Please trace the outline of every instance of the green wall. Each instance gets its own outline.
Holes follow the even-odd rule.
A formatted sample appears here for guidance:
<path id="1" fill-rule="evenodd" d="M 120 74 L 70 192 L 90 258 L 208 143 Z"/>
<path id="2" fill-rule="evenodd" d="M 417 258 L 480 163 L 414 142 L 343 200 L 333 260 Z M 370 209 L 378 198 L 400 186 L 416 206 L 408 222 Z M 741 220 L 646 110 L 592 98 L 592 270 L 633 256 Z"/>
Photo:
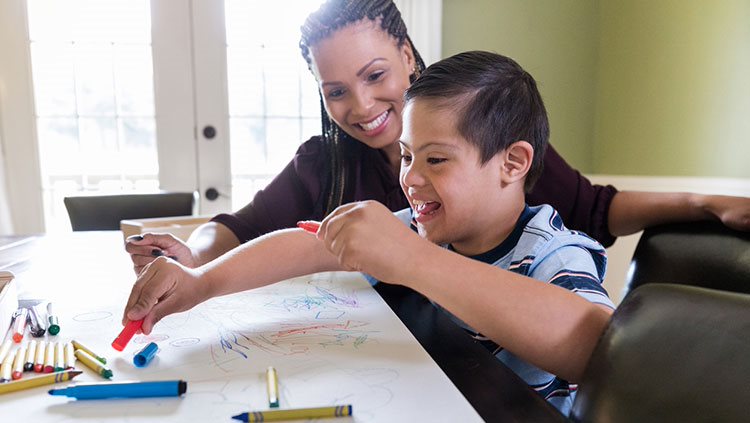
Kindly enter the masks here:
<path id="1" fill-rule="evenodd" d="M 601 1 L 597 109 L 594 136 L 594 173 L 694 176 L 750 177 L 750 2 L 746 0 L 694 1 L 669 0 L 649 1 Z"/>
<path id="2" fill-rule="evenodd" d="M 585 172 L 630 175 L 708 176 L 750 178 L 750 24 L 750 0 L 657 0 L 559 0 L 443 0 L 443 56 L 472 49 L 492 50 L 513 57 L 538 80 L 550 115 L 553 143 L 572 165 Z"/>
<path id="3" fill-rule="evenodd" d="M 511 57 L 524 67 L 537 81 L 549 115 L 551 130 L 551 141 L 570 163 L 582 170 L 592 169 L 593 148 L 594 112 L 596 68 L 596 50 L 592 43 L 597 37 L 598 29 L 596 24 L 598 10 L 595 0 L 443 0 L 443 35 L 442 44 L 443 58 L 465 50 L 489 50 Z"/>

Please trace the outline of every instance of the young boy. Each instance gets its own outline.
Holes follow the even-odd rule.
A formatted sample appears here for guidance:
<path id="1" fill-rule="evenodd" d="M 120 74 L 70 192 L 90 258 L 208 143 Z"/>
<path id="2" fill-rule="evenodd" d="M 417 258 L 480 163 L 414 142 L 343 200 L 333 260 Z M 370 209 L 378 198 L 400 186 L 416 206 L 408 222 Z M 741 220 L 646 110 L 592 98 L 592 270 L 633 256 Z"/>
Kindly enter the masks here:
<path id="1" fill-rule="evenodd" d="M 153 262 L 139 275 L 124 312 L 128 320 L 144 319 L 143 331 L 149 334 L 154 324 L 167 314 L 185 310 L 211 297 L 239 291 L 314 272 L 336 270 L 360 270 L 383 282 L 402 284 L 420 292 L 454 315 L 458 322 L 484 341 L 494 354 L 566 415 L 572 403 L 575 386 L 566 382 L 578 380 L 613 307 L 601 285 L 606 261 L 603 247 L 585 235 L 565 229 L 557 213 L 550 206 L 527 207 L 523 195 L 541 172 L 541 157 L 549 137 L 546 111 L 533 78 L 511 59 L 488 52 L 467 52 L 445 59 L 429 67 L 405 94 L 404 126 L 401 138 L 402 158 L 400 181 L 412 208 L 393 214 L 377 202 L 352 203 L 339 207 L 323 221 L 315 237 L 296 229 L 279 231 L 253 241 L 202 267 L 191 270 L 163 257 Z"/>

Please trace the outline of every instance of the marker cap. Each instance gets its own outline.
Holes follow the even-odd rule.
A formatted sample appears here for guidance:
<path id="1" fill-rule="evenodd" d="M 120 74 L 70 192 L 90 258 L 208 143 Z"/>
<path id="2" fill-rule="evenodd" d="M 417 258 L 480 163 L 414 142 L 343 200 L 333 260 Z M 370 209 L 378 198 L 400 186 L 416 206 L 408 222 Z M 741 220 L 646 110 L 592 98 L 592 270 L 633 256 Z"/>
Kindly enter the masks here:
<path id="1" fill-rule="evenodd" d="M 144 367 L 148 365 L 152 360 L 156 354 L 158 350 L 158 346 L 155 342 L 151 342 L 138 353 L 134 357 L 133 361 L 136 367 Z"/>

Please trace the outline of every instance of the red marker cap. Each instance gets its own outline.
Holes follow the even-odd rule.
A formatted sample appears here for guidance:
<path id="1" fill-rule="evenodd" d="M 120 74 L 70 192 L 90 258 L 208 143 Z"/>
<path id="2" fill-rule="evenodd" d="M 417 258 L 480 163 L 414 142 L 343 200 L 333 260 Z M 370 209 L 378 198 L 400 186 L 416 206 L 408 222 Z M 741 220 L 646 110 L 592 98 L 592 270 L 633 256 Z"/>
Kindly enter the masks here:
<path id="1" fill-rule="evenodd" d="M 143 319 L 136 321 L 129 321 L 118 336 L 112 343 L 112 347 L 118 351 L 123 351 L 126 345 L 127 345 L 134 335 L 141 327 L 143 323 Z"/>

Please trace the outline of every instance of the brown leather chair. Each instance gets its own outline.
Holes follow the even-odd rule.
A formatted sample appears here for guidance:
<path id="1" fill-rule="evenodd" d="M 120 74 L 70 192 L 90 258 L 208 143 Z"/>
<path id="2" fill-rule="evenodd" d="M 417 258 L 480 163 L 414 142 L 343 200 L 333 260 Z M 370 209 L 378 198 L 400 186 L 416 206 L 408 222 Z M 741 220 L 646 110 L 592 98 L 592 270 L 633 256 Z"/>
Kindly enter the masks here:
<path id="1" fill-rule="evenodd" d="M 663 225 L 649 228 L 644 231 L 636 248 L 626 282 L 628 291 L 649 283 L 669 283 L 689 285 L 736 292 L 750 293 L 750 232 L 743 232 L 730 229 L 718 222 L 704 221 L 697 222 Z"/>
<path id="2" fill-rule="evenodd" d="M 127 219 L 134 219 L 192 215 L 195 201 L 194 192 L 161 192 L 163 193 L 90 196 L 65 197 L 64 201 L 71 223 L 73 231 L 112 230 L 120 230 L 120 220 Z"/>
<path id="3" fill-rule="evenodd" d="M 589 422 L 747 422 L 750 418 L 750 295 L 681 285 L 649 283 L 632 291 L 615 311 L 588 364 L 581 382 L 571 415 L 572 421 Z"/>

